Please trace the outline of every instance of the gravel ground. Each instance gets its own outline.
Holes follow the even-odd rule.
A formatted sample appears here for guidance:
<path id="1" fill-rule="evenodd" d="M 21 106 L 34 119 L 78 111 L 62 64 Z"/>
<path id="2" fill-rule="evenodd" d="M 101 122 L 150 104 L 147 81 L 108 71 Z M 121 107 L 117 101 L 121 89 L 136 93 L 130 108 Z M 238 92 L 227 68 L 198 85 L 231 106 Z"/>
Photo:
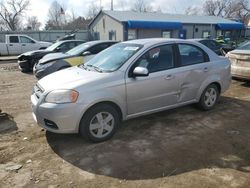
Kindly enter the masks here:
<path id="1" fill-rule="evenodd" d="M 238 81 L 233 81 L 230 90 L 223 95 L 215 109 L 208 112 L 203 112 L 196 109 L 192 105 L 131 120 L 124 122 L 121 128 L 111 140 L 98 144 L 92 144 L 85 142 L 79 135 L 60 135 L 47 132 L 37 126 L 33 120 L 31 114 L 30 96 L 33 84 L 36 82 L 33 75 L 20 73 L 15 63 L 6 64 L 2 62 L 0 66 L 0 108 L 9 115 L 0 118 L 0 187 L 98 187 L 102 188 L 117 187 L 139 187 L 143 188 L 162 187 L 226 187 L 250 187 L 250 83 Z"/>

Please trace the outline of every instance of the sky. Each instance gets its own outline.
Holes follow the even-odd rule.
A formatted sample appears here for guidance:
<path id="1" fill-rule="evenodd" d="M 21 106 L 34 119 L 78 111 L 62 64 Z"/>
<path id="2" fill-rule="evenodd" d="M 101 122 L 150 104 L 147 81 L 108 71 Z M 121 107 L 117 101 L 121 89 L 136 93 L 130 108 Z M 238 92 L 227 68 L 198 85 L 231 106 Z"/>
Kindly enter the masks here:
<path id="1" fill-rule="evenodd" d="M 163 12 L 170 13 L 176 13 L 180 14 L 182 13 L 184 14 L 186 8 L 190 6 L 201 6 L 205 0 L 146 0 L 151 6 L 157 10 L 160 7 Z M 77 16 L 87 16 L 88 10 L 88 8 L 93 1 L 96 5 L 100 6 L 100 3 L 104 10 L 109 10 L 110 6 L 111 0 L 56 0 L 66 9 L 65 12 L 73 10 Z M 27 16 L 37 16 L 39 21 L 44 25 L 45 24 L 47 19 L 48 19 L 48 10 L 51 4 L 54 0 L 30 0 L 30 4 L 29 9 L 26 13 Z M 126 10 L 131 8 L 131 5 L 135 2 L 132 0 L 113 0 L 114 6 L 114 10 Z"/>

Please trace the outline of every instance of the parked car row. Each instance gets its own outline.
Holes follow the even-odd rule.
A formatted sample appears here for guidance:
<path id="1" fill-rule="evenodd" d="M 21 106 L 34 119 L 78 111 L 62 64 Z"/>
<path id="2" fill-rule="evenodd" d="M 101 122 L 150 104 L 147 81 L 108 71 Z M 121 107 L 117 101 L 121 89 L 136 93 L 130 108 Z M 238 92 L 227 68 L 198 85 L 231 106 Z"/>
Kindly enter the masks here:
<path id="1" fill-rule="evenodd" d="M 46 55 L 52 53 L 60 52 L 64 53 L 73 48 L 85 42 L 86 41 L 76 40 L 68 40 L 66 41 L 62 41 L 55 43 L 47 48 L 43 50 L 36 50 L 27 52 L 22 54 L 18 56 L 18 63 L 21 71 L 24 72 L 28 72 L 32 71 L 35 64 L 39 62 L 38 61 Z"/>
<path id="2" fill-rule="evenodd" d="M 90 41 L 92 42 L 87 42 L 80 45 L 70 50 L 65 53 L 55 53 L 47 55 L 43 58 L 34 66 L 33 71 L 36 77 L 39 79 L 43 78 L 43 77 L 56 71 L 64 69 L 73 66 L 79 65 L 90 60 L 93 56 L 105 49 L 118 42 L 110 41 Z"/>
<path id="3" fill-rule="evenodd" d="M 152 113 L 185 105 L 195 103 L 203 110 L 211 110 L 216 104 L 221 93 L 225 92 L 229 88 L 231 80 L 230 65 L 228 58 L 220 56 L 202 44 L 194 41 L 173 39 L 142 39 L 114 44 L 109 42 L 107 48 L 96 55 L 89 60 L 81 63 L 68 63 L 66 58 L 76 58 L 76 56 L 67 56 L 70 51 L 64 54 L 57 64 L 79 65 L 59 71 L 41 78 L 34 87 L 31 97 L 33 113 L 33 117 L 37 121 L 38 125 L 49 131 L 57 133 L 79 133 L 86 139 L 95 142 L 99 142 L 104 141 L 112 137 L 120 125 L 121 121 Z M 90 44 L 85 43 L 71 50 L 72 51 L 79 51 L 78 55 L 88 55 L 93 54 Z M 38 64 L 42 64 L 45 59 L 51 59 L 52 62 L 57 62 L 57 58 L 53 58 L 54 54 L 48 54 L 49 58 L 41 59 Z"/>

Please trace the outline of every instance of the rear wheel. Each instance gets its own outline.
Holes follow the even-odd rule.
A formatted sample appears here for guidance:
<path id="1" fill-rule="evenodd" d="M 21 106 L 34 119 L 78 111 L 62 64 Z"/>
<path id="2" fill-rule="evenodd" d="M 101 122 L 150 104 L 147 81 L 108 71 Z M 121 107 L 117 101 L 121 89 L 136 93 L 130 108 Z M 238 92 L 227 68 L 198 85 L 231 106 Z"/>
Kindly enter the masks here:
<path id="1" fill-rule="evenodd" d="M 80 126 L 79 132 L 86 140 L 94 142 L 100 142 L 105 141 L 109 139 L 113 136 L 116 131 L 118 127 L 120 122 L 119 117 L 119 115 L 116 109 L 110 105 L 105 104 L 101 104 L 96 106 L 95 106 L 88 110 L 83 117 L 81 121 Z"/>
<path id="2" fill-rule="evenodd" d="M 31 69 L 26 68 L 20 68 L 21 72 L 26 73 L 32 72 L 29 70 Z"/>
<path id="3" fill-rule="evenodd" d="M 202 94 L 199 102 L 198 105 L 199 108 L 206 111 L 209 110 L 213 109 L 217 102 L 219 98 L 220 92 L 219 94 L 218 87 L 214 84 L 209 85 L 205 90 L 204 90 Z"/>

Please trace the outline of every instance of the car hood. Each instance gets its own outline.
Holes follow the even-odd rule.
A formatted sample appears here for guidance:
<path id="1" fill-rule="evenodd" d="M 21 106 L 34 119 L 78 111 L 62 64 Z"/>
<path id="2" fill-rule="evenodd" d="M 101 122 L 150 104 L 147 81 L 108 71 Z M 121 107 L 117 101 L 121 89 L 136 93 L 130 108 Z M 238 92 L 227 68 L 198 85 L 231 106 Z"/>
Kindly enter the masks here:
<path id="1" fill-rule="evenodd" d="M 70 68 L 59 71 L 58 71 L 47 76 L 38 81 L 38 83 L 45 91 L 49 91 L 57 89 L 74 89 L 85 84 L 90 84 L 97 80 L 102 80 L 109 75 L 111 74 L 109 73 L 101 73 L 93 71 L 89 71 L 76 66 Z"/>
<path id="2" fill-rule="evenodd" d="M 29 56 L 33 55 L 46 53 L 50 53 L 52 51 L 44 50 L 33 50 L 35 51 L 30 51 L 22 54 L 17 57 L 22 56 Z"/>
<path id="3" fill-rule="evenodd" d="M 45 46 L 49 46 L 53 44 L 51 42 L 39 41 L 39 43 L 45 45 Z"/>
<path id="4" fill-rule="evenodd" d="M 72 57 L 74 56 L 64 53 L 51 53 L 53 54 L 49 54 L 43 57 L 39 62 L 39 64 L 43 64 L 48 63 L 52 61 L 53 61 L 66 58 Z"/>

